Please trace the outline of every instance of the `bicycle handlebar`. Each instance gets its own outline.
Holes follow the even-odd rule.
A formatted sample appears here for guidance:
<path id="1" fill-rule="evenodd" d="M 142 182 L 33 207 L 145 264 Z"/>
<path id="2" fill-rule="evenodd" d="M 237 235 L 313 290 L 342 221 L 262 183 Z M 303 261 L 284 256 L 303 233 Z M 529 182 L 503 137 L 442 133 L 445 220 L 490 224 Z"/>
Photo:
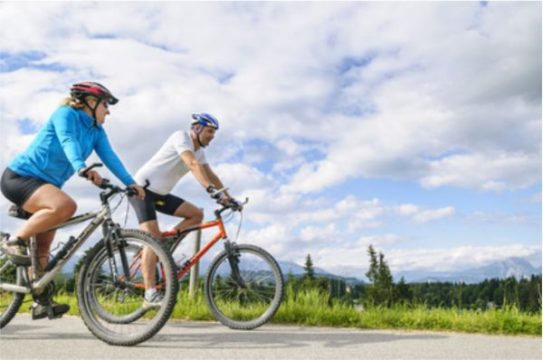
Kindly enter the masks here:
<path id="1" fill-rule="evenodd" d="M 220 214 L 225 211 L 230 209 L 233 211 L 237 211 L 241 212 L 242 211 L 244 206 L 249 202 L 249 198 L 246 197 L 245 199 L 246 200 L 241 203 L 236 202 L 232 199 L 226 203 L 226 204 L 219 201 L 216 202 L 222 206 L 222 208 L 218 210 L 216 210 L 218 214 Z"/>
<path id="2" fill-rule="evenodd" d="M 107 197 L 109 197 L 114 194 L 119 193 L 124 193 L 128 196 L 132 196 L 137 195 L 136 190 L 131 187 L 122 188 L 118 186 L 111 183 L 109 179 L 103 177 L 101 184 L 97 185 L 96 186 L 104 190 L 111 190 Z M 97 167 L 101 167 L 104 165 L 101 163 L 94 163 L 79 173 L 80 176 L 86 178 L 89 171 Z M 150 184 L 149 180 L 146 179 L 143 188 L 146 189 L 148 188 Z"/>

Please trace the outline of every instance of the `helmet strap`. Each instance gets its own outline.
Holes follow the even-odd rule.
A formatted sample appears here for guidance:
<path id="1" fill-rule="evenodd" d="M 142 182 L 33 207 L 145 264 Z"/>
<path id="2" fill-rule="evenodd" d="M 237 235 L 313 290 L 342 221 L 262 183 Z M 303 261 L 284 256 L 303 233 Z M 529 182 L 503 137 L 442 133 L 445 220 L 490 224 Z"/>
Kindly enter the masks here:
<path id="1" fill-rule="evenodd" d="M 102 100 L 103 99 L 97 98 L 96 97 L 97 101 L 94 107 L 91 107 L 87 101 L 86 98 L 83 98 L 82 100 L 85 105 L 91 110 L 92 114 L 93 122 L 93 126 L 97 127 L 96 110 Z"/>
<path id="2" fill-rule="evenodd" d="M 203 126 L 201 125 L 197 125 L 197 127 L 193 127 L 192 132 L 193 130 L 194 135 L 195 135 L 199 145 L 203 148 L 207 146 L 203 145 L 200 139 L 200 135 L 203 129 Z"/>
<path id="3" fill-rule="evenodd" d="M 206 145 L 203 145 L 200 139 L 201 131 L 197 134 L 197 136 L 198 142 L 203 149 L 204 147 L 205 149 Z"/>

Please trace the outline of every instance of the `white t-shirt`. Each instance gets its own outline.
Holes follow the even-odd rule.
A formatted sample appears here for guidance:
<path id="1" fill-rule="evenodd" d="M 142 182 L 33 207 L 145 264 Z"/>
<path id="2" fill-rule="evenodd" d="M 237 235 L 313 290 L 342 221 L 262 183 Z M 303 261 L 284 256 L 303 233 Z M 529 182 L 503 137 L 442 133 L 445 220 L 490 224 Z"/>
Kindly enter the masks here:
<path id="1" fill-rule="evenodd" d="M 154 156 L 145 163 L 137 172 L 135 176 L 137 183 L 143 185 L 146 179 L 150 181 L 149 190 L 162 195 L 168 195 L 180 179 L 189 172 L 188 168 L 180 157 L 181 153 L 188 150 L 193 152 L 197 161 L 201 164 L 206 164 L 207 162 L 204 151 L 201 147 L 195 151 L 193 143 L 189 133 L 181 131 L 177 131 L 172 134 Z"/>

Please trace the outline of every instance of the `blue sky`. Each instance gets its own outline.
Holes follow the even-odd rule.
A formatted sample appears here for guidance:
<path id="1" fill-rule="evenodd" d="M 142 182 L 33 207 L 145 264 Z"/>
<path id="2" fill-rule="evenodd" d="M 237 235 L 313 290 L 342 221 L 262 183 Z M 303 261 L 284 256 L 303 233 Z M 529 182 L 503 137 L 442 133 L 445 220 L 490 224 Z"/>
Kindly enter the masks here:
<path id="1" fill-rule="evenodd" d="M 120 99 L 105 124 L 112 143 L 130 171 L 135 172 L 174 130 L 187 129 L 192 112 L 210 112 L 221 120 L 221 129 L 208 152 L 209 162 L 236 196 L 251 198 L 240 240 L 260 244 L 281 259 L 302 263 L 309 252 L 317 266 L 339 273 L 360 276 L 367 267 L 366 247 L 371 244 L 385 253 L 393 271 L 418 270 L 461 270 L 516 256 L 541 265 L 541 2 L 314 3 L 288 2 L 256 3 L 156 3 L 134 2 L 112 3 L 18 3 L 0 3 L 0 129 L 5 143 L 0 162 L 2 168 L 29 143 L 75 81 L 93 80 L 105 83 Z M 97 190 L 75 177 L 65 188 L 77 201 L 82 212 L 97 206 Z M 209 217 L 214 205 L 190 175 L 173 192 L 204 208 Z M 1 227 L 13 232 L 19 224 L 1 214 Z M 133 213 L 128 213 L 128 226 L 136 225 Z M 162 217 L 164 229 L 175 221 Z M 7 201 L 1 198 L 0 208 L 7 208 Z"/>

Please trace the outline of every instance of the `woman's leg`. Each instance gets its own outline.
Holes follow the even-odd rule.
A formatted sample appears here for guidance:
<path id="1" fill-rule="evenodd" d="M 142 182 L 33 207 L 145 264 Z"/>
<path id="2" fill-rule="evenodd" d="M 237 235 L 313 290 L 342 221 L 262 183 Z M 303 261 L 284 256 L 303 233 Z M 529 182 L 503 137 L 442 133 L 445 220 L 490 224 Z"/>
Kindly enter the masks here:
<path id="1" fill-rule="evenodd" d="M 53 231 L 49 231 L 45 233 L 38 234 L 36 238 L 37 238 L 38 248 L 38 257 L 40 268 L 43 271 L 46 267 L 48 263 L 49 259 L 49 254 L 51 245 L 54 239 L 56 231 L 54 229 Z"/>
<path id="2" fill-rule="evenodd" d="M 21 229 L 17 232 L 17 236 L 21 239 L 26 241 L 31 236 L 36 235 L 37 239 L 39 263 L 42 270 L 47 266 L 51 243 L 54 241 L 55 231 L 46 231 L 49 229 L 64 222 L 74 215 L 76 209 L 76 205 L 75 201 L 60 189 L 50 184 L 45 184 L 37 189 L 23 204 L 23 209 L 33 214 L 25 223 Z M 69 311 L 69 306 L 65 304 L 57 304 L 50 298 L 48 294 L 43 294 L 34 299 L 36 300 L 32 307 L 32 319 L 38 319 L 49 317 L 57 317 Z"/>
<path id="3" fill-rule="evenodd" d="M 73 216 L 76 210 L 77 206 L 74 200 L 60 189 L 50 184 L 45 184 L 37 189 L 25 202 L 21 208 L 33 214 L 25 223 L 21 229 L 17 232 L 17 236 L 21 239 L 28 240 L 30 236 L 44 233 L 52 227 L 61 224 Z M 48 241 L 50 246 L 52 240 Z"/>
<path id="4" fill-rule="evenodd" d="M 45 263 L 46 265 L 50 246 L 53 240 L 55 232 L 47 231 L 51 228 L 62 223 L 71 217 L 76 212 L 76 203 L 66 194 L 58 188 L 50 184 L 45 184 L 40 186 L 26 199 L 21 207 L 28 212 L 33 214 L 23 225 L 16 234 L 15 245 L 10 247 L 10 245 L 3 245 L 3 249 L 11 256 L 13 260 L 20 264 L 25 265 L 30 261 L 22 245 L 28 245 L 27 241 L 31 236 L 36 235 L 38 242 L 38 255 L 41 259 L 40 264 L 43 268 Z"/>

